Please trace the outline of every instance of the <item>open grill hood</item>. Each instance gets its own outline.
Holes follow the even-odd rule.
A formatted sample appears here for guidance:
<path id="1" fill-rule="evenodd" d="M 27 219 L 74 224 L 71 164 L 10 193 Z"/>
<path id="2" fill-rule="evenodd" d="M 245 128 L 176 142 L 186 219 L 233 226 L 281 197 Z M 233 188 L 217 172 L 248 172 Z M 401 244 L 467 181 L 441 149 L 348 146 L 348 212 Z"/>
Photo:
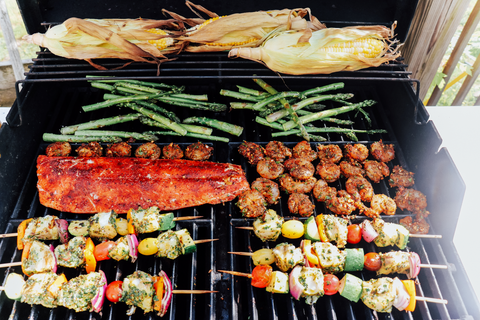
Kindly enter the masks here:
<path id="1" fill-rule="evenodd" d="M 122 79 L 138 79 L 186 86 L 190 94 L 208 93 L 210 101 L 227 103 L 231 100 L 219 95 L 220 89 L 234 89 L 236 85 L 254 87 L 254 73 L 279 90 L 301 90 L 342 81 L 346 87 L 339 91 L 355 93 L 353 101 L 376 100 L 378 104 L 366 109 L 372 120 L 373 128 L 387 129 L 387 134 L 358 134 L 359 143 L 370 144 L 381 139 L 395 145 L 396 157 L 389 165 L 390 169 L 397 164 L 415 173 L 415 187 L 427 196 L 431 233 L 443 235 L 442 239 L 411 239 L 407 249 L 419 253 L 423 263 L 449 265 L 449 270 L 421 269 L 417 295 L 447 299 L 448 305 L 418 302 L 415 313 L 394 311 L 390 314 L 378 314 L 378 319 L 480 319 L 480 309 L 452 241 L 465 189 L 463 182 L 446 149 L 440 149 L 441 139 L 417 95 L 419 82 L 411 79 L 401 60 L 375 69 L 316 76 L 279 76 L 260 65 L 249 61 L 227 59 L 226 53 L 204 54 L 181 54 L 177 60 L 162 64 L 159 77 L 155 66 L 135 62 L 121 70 L 97 71 L 85 62 L 59 58 L 48 52 L 40 52 L 24 81 L 17 83 L 18 95 L 17 100 L 0 131 L 0 230 L 13 233 L 23 219 L 51 214 L 69 220 L 85 219 L 89 216 L 58 212 L 40 205 L 36 188 L 36 156 L 45 153 L 46 144 L 42 140 L 43 132 L 57 133 L 61 127 L 117 114 L 119 108 L 108 108 L 92 113 L 83 113 L 80 107 L 102 100 L 103 91 L 90 87 L 85 75 L 112 76 Z M 195 289 L 218 290 L 217 294 L 195 295 L 175 295 L 166 317 L 172 319 L 374 319 L 376 315 L 362 303 L 351 303 L 338 295 L 320 298 L 314 306 L 293 300 L 290 295 L 270 294 L 261 289 L 251 288 L 249 279 L 218 273 L 222 269 L 250 273 L 253 266 L 250 258 L 230 255 L 227 251 L 254 251 L 287 240 L 281 238 L 275 243 L 263 243 L 250 232 L 235 227 L 252 225 L 253 219 L 244 219 L 233 201 L 222 205 L 207 205 L 175 211 L 176 216 L 200 215 L 202 219 L 178 222 L 178 228 L 187 228 L 195 239 L 219 238 L 216 242 L 198 245 L 196 253 L 171 260 L 140 256 L 136 263 L 108 261 L 101 262 L 98 267 L 104 271 L 109 282 L 126 276 L 137 270 L 155 273 L 162 269 L 171 277 L 175 289 Z M 60 23 L 71 16 L 95 18 L 131 17 L 160 18 L 161 7 L 187 16 L 192 15 L 180 4 L 143 2 L 131 3 L 59 2 L 55 1 L 19 2 L 29 32 L 43 32 L 42 28 L 52 23 Z M 417 1 L 342 1 L 316 3 L 294 2 L 294 7 L 310 7 L 314 15 L 328 26 L 375 24 L 391 25 L 395 20 L 399 20 L 398 37 L 404 41 Z M 177 108 L 176 113 L 181 118 L 194 115 L 213 117 L 243 126 L 245 130 L 239 138 L 229 136 L 231 143 L 207 142 L 215 149 L 212 161 L 242 164 L 250 183 L 259 175 L 239 154 L 238 147 L 243 140 L 264 144 L 272 140 L 270 129 L 257 124 L 251 111 L 234 110 L 216 114 Z M 3 294 L 0 298 L 0 318 L 61 319 L 125 319 L 126 305 L 105 303 L 102 314 L 76 313 L 62 308 L 51 310 L 10 301 Z M 203 1 L 198 3 L 219 14 L 266 9 L 268 4 L 251 1 L 234 4 Z M 21 253 L 15 247 L 15 239 L 2 239 L 0 243 L 0 262 L 20 261 Z M 172 142 L 179 143 L 183 149 L 196 140 L 182 137 L 162 137 L 157 143 L 162 146 Z M 272 207 L 280 215 L 291 217 L 286 204 L 288 197 L 283 193 L 280 203 Z M 374 185 L 375 192 L 394 196 L 396 191 L 384 181 Z M 350 141 L 338 134 L 326 134 L 327 142 L 343 146 Z M 114 126 L 117 130 L 142 131 L 146 128 L 134 122 Z M 362 117 L 343 116 L 355 122 L 353 128 L 364 129 L 368 126 Z M 363 241 L 355 247 L 362 247 L 367 251 L 388 251 L 395 248 L 377 248 Z M 123 61 L 107 60 L 97 62 L 110 69 L 123 65 Z M 410 213 L 398 210 L 395 216 L 382 218 L 390 222 L 396 222 Z M 280 139 L 290 148 L 302 139 L 294 136 Z M 315 201 L 315 214 L 330 213 L 323 204 Z M 60 268 L 70 278 L 85 271 Z M 159 318 L 152 314 L 144 315 L 138 310 L 132 319 Z M 19 267 L 0 274 L 0 280 L 3 284 L 9 272 L 21 272 Z M 367 280 L 375 276 L 370 272 L 359 272 L 355 275 Z M 275 4 L 277 8 L 292 7 L 292 3 Z M 345 189 L 343 177 L 334 187 Z M 359 215 L 353 222 L 361 222 L 364 217 Z M 299 240 L 289 241 L 298 246 Z M 134 142 L 133 149 L 141 143 Z"/>

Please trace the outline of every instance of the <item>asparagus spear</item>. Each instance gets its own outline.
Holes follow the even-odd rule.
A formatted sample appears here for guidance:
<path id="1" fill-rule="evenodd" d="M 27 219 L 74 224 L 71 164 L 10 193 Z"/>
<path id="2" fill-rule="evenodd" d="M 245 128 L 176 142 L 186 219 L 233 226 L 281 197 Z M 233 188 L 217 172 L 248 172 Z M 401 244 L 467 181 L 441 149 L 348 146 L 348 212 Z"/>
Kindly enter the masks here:
<path id="1" fill-rule="evenodd" d="M 243 131 L 243 127 L 235 125 L 225 122 L 214 119 L 203 117 L 191 117 L 184 119 L 182 122 L 188 124 L 197 123 L 211 127 L 219 130 L 224 131 L 233 135 L 240 136 Z"/>
<path id="2" fill-rule="evenodd" d="M 244 93 L 255 96 L 265 96 L 270 95 L 266 92 L 252 89 L 237 85 L 237 89 L 238 88 L 240 93 Z"/>
<path id="3" fill-rule="evenodd" d="M 285 98 L 286 98 L 286 96 L 289 93 L 285 92 L 281 94 L 280 101 L 280 102 L 284 107 L 285 109 L 290 115 L 295 124 L 299 127 L 302 133 L 303 138 L 308 141 L 310 140 L 309 136 L 302 123 L 300 123 L 298 116 L 292 108 Z M 269 93 L 273 95 L 274 98 L 278 95 L 279 95 L 275 89 L 269 85 L 264 81 L 260 79 L 254 79 L 254 81 Z M 292 95 L 292 97 L 297 97 L 297 95 Z M 253 108 L 257 110 L 256 107 L 258 103 Z M 267 99 L 264 100 L 268 100 L 268 97 Z"/>
<path id="4" fill-rule="evenodd" d="M 210 103 L 202 101 L 193 100 L 178 98 L 170 96 L 160 96 L 156 98 L 156 99 L 162 102 L 173 105 L 186 107 L 194 109 L 209 111 L 220 112 L 224 111 L 228 108 L 226 105 L 217 103 Z"/>
<path id="5" fill-rule="evenodd" d="M 188 132 L 202 134 L 207 135 L 211 135 L 214 129 L 210 128 L 201 126 L 186 124 L 181 124 L 181 126 L 185 128 Z M 158 127 L 164 129 L 170 129 L 166 126 L 165 126 L 161 123 L 154 120 L 150 118 L 145 117 L 141 116 L 143 117 L 140 117 L 140 122 L 146 125 Z"/>
<path id="6" fill-rule="evenodd" d="M 255 96 L 245 93 L 223 89 L 220 91 L 220 95 L 221 95 L 247 101 L 254 102 L 258 102 L 262 100 L 262 97 Z"/>
<path id="7" fill-rule="evenodd" d="M 264 119 L 264 118 L 257 116 L 255 120 L 257 123 L 273 128 L 278 130 L 283 131 L 283 127 L 281 124 L 274 122 L 269 122 Z"/>
<path id="8" fill-rule="evenodd" d="M 157 136 L 152 135 L 136 133 L 136 132 L 114 131 L 94 130 L 79 130 L 75 132 L 75 135 L 82 136 L 105 136 L 125 138 L 133 138 L 137 140 L 154 141 L 158 140 Z"/>
<path id="9" fill-rule="evenodd" d="M 130 108 L 152 119 L 161 123 L 166 126 L 170 129 L 180 134 L 181 135 L 186 135 L 187 131 L 186 129 L 177 123 L 150 110 L 139 106 L 137 104 L 131 103 L 126 103 L 125 106 Z"/>
<path id="10" fill-rule="evenodd" d="M 331 117 L 340 114 L 370 106 L 371 106 L 377 102 L 370 100 L 365 100 L 365 101 L 355 104 L 318 112 L 319 113 L 314 113 L 310 115 L 306 115 L 299 118 L 300 122 L 303 124 L 315 121 L 327 117 Z M 297 124 L 291 120 L 283 125 L 284 130 L 287 131 L 293 129 Z"/>
<path id="11" fill-rule="evenodd" d="M 110 100 L 105 101 L 98 103 L 93 104 L 84 106 L 82 107 L 83 111 L 87 112 L 119 104 L 126 103 L 134 101 L 145 100 L 154 99 L 159 96 L 157 95 L 140 95 L 136 96 L 128 96 Z"/>
<path id="12" fill-rule="evenodd" d="M 317 103 L 321 101 L 331 100 L 338 99 L 348 99 L 354 96 L 351 94 L 334 94 L 332 95 L 321 95 L 308 98 L 301 101 L 292 106 L 293 110 L 297 111 L 309 105 Z M 283 118 L 289 114 L 287 110 L 280 110 L 266 117 L 266 121 L 276 121 Z"/>
<path id="13" fill-rule="evenodd" d="M 72 134 L 78 130 L 84 130 L 100 128 L 106 126 L 130 121 L 134 120 L 139 119 L 141 114 L 135 113 L 137 114 L 133 114 L 121 115 L 92 121 L 75 125 L 69 126 L 64 127 L 59 130 L 63 134 Z"/>
<path id="14" fill-rule="evenodd" d="M 382 133 L 386 133 L 386 130 L 382 129 L 367 130 L 332 127 L 325 127 L 321 128 L 315 127 L 307 127 L 306 130 L 310 133 L 342 133 L 346 134 L 351 133 L 362 133 L 371 134 Z M 276 132 L 272 133 L 272 137 L 289 136 L 287 135 L 298 134 L 301 132 L 299 130 L 295 129 L 294 130 L 290 130 L 281 132 Z"/>
<path id="15" fill-rule="evenodd" d="M 219 141 L 227 143 L 229 142 L 229 139 L 225 137 L 216 136 L 199 134 L 197 133 L 187 132 L 186 136 L 200 139 L 216 141 Z M 178 136 L 179 134 L 175 132 L 169 131 L 148 131 L 143 133 L 146 134 L 159 135 L 163 135 Z"/>
<path id="16" fill-rule="evenodd" d="M 169 111 L 155 104 L 145 101 L 140 100 L 135 102 L 137 104 L 148 108 L 153 110 L 154 111 L 164 115 L 171 120 L 175 122 L 181 122 L 181 120 L 177 117 L 175 113 L 171 111 Z M 112 94 L 104 94 L 103 99 L 107 100 L 118 98 L 123 96 L 121 96 Z"/>
<path id="17" fill-rule="evenodd" d="M 120 142 L 123 140 L 119 137 L 113 136 L 88 136 L 70 135 L 54 134 L 48 133 L 44 133 L 42 138 L 46 142 L 61 142 L 65 141 L 70 142 L 102 142 L 113 143 Z"/>

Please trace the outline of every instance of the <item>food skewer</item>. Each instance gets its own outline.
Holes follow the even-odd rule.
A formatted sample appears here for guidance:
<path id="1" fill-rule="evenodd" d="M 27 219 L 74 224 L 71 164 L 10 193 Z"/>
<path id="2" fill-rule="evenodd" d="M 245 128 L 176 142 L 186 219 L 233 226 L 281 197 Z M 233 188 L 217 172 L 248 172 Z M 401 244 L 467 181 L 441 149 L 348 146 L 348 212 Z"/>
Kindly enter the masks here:
<path id="1" fill-rule="evenodd" d="M 344 247 L 347 242 L 352 243 L 358 243 L 362 238 L 368 242 L 373 242 L 379 247 L 383 247 L 395 245 L 401 249 L 405 248 L 408 242 L 410 236 L 420 238 L 441 238 L 441 235 L 411 234 L 403 225 L 386 222 L 378 218 L 374 220 L 373 224 L 366 220 L 357 225 L 348 225 L 348 220 L 337 216 L 325 214 L 320 214 L 315 217 L 311 215 L 303 224 L 298 220 L 289 220 L 284 222 L 283 217 L 278 216 L 275 211 L 270 209 L 265 212 L 264 217 L 255 219 L 252 227 L 248 226 L 239 226 L 235 229 L 254 231 L 255 235 L 263 241 L 276 241 L 280 234 L 287 238 L 296 239 L 304 236 L 307 240 L 327 242 L 335 241 L 338 247 Z M 356 242 L 351 242 L 353 238 L 357 238 Z"/>
<path id="2" fill-rule="evenodd" d="M 16 262 L 0 264 L 0 267 L 5 267 L 22 266 L 22 271 L 27 275 L 46 272 L 56 272 L 57 266 L 61 266 L 69 268 L 76 268 L 85 266 L 87 273 L 94 272 L 98 261 L 113 259 L 117 261 L 131 259 L 132 263 L 136 261 L 139 253 L 143 255 L 151 255 L 156 254 L 157 257 L 165 257 L 171 259 L 175 259 L 181 255 L 192 253 L 196 250 L 196 244 L 211 242 L 219 239 L 207 239 L 193 240 L 187 229 L 181 229 L 176 231 L 168 230 L 160 235 L 156 238 L 146 238 L 139 243 L 137 237 L 133 234 L 128 234 L 114 241 L 106 241 L 95 246 L 92 240 L 83 236 L 77 236 L 73 238 L 66 244 L 61 244 L 55 248 L 40 241 L 34 240 L 26 243 L 22 253 L 21 262 Z"/>
<path id="3" fill-rule="evenodd" d="M 341 251 L 334 244 L 327 242 L 313 242 L 310 240 L 306 239 L 301 241 L 300 246 L 296 248 L 293 244 L 285 243 L 277 244 L 274 249 L 263 248 L 252 253 L 248 252 L 228 252 L 231 254 L 237 254 L 243 256 L 251 256 L 254 265 L 271 264 L 275 263 L 281 271 L 285 272 L 297 265 L 319 268 L 328 273 L 348 272 L 361 271 L 365 269 L 371 271 L 375 271 L 377 275 L 397 273 L 405 274 L 410 278 L 416 278 L 420 271 L 421 267 L 421 263 L 419 255 L 415 252 L 393 251 L 383 253 L 369 252 L 365 254 L 363 248 L 347 248 Z M 434 268 L 448 268 L 445 266 L 433 265 Z M 428 265 L 423 265 L 423 267 L 431 267 Z"/>
<path id="4" fill-rule="evenodd" d="M 127 216 L 128 220 L 120 217 L 113 211 L 99 213 L 92 216 L 87 220 L 74 220 L 69 223 L 64 219 L 60 219 L 55 216 L 49 215 L 42 217 L 27 219 L 21 222 L 17 229 L 17 233 L 12 233 L 6 234 L 0 237 L 17 237 L 17 246 L 19 250 L 23 249 L 25 240 L 56 240 L 60 239 L 60 243 L 67 243 L 70 235 L 77 236 L 88 236 L 101 239 L 112 239 L 119 234 L 123 236 L 136 233 L 148 233 L 156 231 L 163 231 L 174 228 L 176 221 L 190 220 L 195 219 L 202 218 L 202 216 L 196 216 L 174 217 L 172 212 L 161 214 L 157 207 L 152 207 L 147 209 L 130 210 Z"/>
<path id="5" fill-rule="evenodd" d="M 324 295 L 332 295 L 338 293 L 345 298 L 355 303 L 361 299 L 368 308 L 378 312 L 385 312 L 389 313 L 394 306 L 400 311 L 415 311 L 416 301 L 422 301 L 441 304 L 448 304 L 447 300 L 443 299 L 423 297 L 416 296 L 416 289 L 414 280 L 401 280 L 397 278 L 392 279 L 387 277 L 363 281 L 359 278 L 347 273 L 341 281 L 336 276 L 331 274 L 324 274 L 320 271 L 315 272 L 315 268 L 311 268 L 302 266 L 296 266 L 289 274 L 279 271 L 272 271 L 271 266 L 259 265 L 253 269 L 251 274 L 241 272 L 225 270 L 217 270 L 220 272 L 252 279 L 251 285 L 258 288 L 266 288 L 266 291 L 274 293 L 291 293 L 294 298 L 298 300 L 304 296 L 307 304 L 314 304 L 318 298 Z"/>
<path id="6" fill-rule="evenodd" d="M 80 275 L 80 276 L 67 280 L 64 274 L 58 275 L 51 272 L 33 275 L 25 281 L 22 275 L 15 273 L 9 273 L 4 287 L 0 287 L 6 294 L 8 298 L 30 304 L 39 304 L 49 308 L 60 306 L 80 312 L 87 311 L 101 313 L 105 297 L 111 302 L 124 302 L 131 307 L 126 315 L 132 315 L 138 306 L 145 312 L 157 311 L 159 316 L 163 316 L 167 312 L 173 294 L 203 294 L 219 292 L 210 290 L 174 290 L 171 282 L 168 276 L 164 271 L 160 271 L 156 277 L 142 271 L 137 271 L 126 277 L 123 281 L 117 280 L 107 285 L 107 280 L 103 271 Z M 142 292 L 141 299 L 138 298 L 138 292 Z M 79 296 L 77 292 L 84 292 Z"/>

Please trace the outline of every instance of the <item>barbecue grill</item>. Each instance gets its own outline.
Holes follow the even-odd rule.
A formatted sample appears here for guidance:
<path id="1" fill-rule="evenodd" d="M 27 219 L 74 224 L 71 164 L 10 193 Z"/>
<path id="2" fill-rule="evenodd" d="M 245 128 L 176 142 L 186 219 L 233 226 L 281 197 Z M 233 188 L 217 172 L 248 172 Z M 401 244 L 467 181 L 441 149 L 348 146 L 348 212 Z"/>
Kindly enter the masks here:
<path id="1" fill-rule="evenodd" d="M 336 82 L 345 82 L 345 88 L 339 91 L 354 93 L 354 101 L 376 100 L 378 104 L 366 109 L 371 117 L 373 127 L 387 130 L 386 134 L 357 134 L 359 142 L 368 145 L 380 139 L 395 146 L 396 157 L 389 165 L 390 169 L 397 164 L 415 173 L 415 187 L 428 197 L 430 233 L 443 235 L 443 239 L 411 239 L 407 249 L 419 253 L 423 263 L 448 265 L 448 270 L 422 269 L 418 278 L 417 295 L 447 299 L 448 305 L 417 302 L 416 312 L 410 313 L 395 311 L 390 314 L 377 314 L 379 319 L 480 319 L 480 307 L 453 244 L 453 236 L 465 189 L 463 182 L 447 150 L 440 149 L 441 139 L 418 96 L 420 83 L 411 78 L 402 59 L 384 66 L 353 72 L 342 72 L 329 75 L 299 76 L 277 75 L 255 62 L 228 59 L 226 53 L 181 54 L 173 61 L 162 63 L 159 77 L 155 65 L 134 63 L 116 71 L 125 61 L 109 60 L 95 61 L 110 70 L 98 71 L 85 62 L 61 58 L 41 50 L 23 81 L 16 82 L 17 99 L 0 131 L 0 230 L 14 233 L 21 220 L 52 214 L 68 220 L 86 219 L 88 215 L 63 213 L 40 205 L 36 188 L 36 156 L 44 154 L 47 144 L 41 140 L 44 132 L 57 133 L 61 127 L 114 115 L 120 111 L 115 107 L 88 113 L 81 112 L 81 106 L 101 101 L 104 92 L 91 87 L 84 76 L 91 75 L 162 82 L 185 86 L 190 94 L 208 93 L 210 101 L 226 103 L 232 100 L 219 95 L 220 89 L 234 89 L 236 85 L 254 87 L 254 74 L 279 90 L 303 90 Z M 187 228 L 195 239 L 220 239 L 215 242 L 197 245 L 197 253 L 170 260 L 141 256 L 136 263 L 104 261 L 99 264 L 110 282 L 140 270 L 153 274 L 162 269 L 171 277 L 175 289 L 195 289 L 218 290 L 217 294 L 195 295 L 175 295 L 166 317 L 171 319 L 373 319 L 377 316 L 362 303 L 351 303 L 339 295 L 322 297 L 312 306 L 292 299 L 290 295 L 270 294 L 261 289 L 252 288 L 248 279 L 219 273 L 221 269 L 250 273 L 254 267 L 250 258 L 230 255 L 228 251 L 253 251 L 266 246 L 273 247 L 276 243 L 263 243 L 250 232 L 235 227 L 252 225 L 253 219 L 244 219 L 233 201 L 222 205 L 207 205 L 175 211 L 176 216 L 202 216 L 201 219 L 177 222 L 177 228 Z M 18 1 L 29 33 L 42 32 L 52 24 L 59 23 L 72 16 L 83 18 L 161 18 L 161 7 L 191 17 L 184 4 L 173 1 L 159 4 L 152 1 L 121 3 L 110 1 L 100 3 L 93 1 Z M 390 26 L 398 20 L 397 37 L 401 42 L 405 40 L 417 1 L 343 1 L 310 3 L 305 1 L 275 3 L 278 9 L 285 7 L 310 7 L 315 16 L 330 27 L 351 25 L 380 24 Z M 195 115 L 214 117 L 246 128 L 239 138 L 229 136 L 231 143 L 214 142 L 209 144 L 214 147 L 213 161 L 241 164 L 250 183 L 259 175 L 237 151 L 241 141 L 252 141 L 263 145 L 272 140 L 270 129 L 254 122 L 254 112 L 237 110 L 213 113 L 176 108 L 179 118 Z M 3 293 L 0 298 L 0 319 L 31 319 L 123 319 L 127 308 L 124 304 L 105 303 L 101 315 L 86 313 L 77 314 L 63 308 L 49 309 L 39 306 L 30 306 L 9 300 Z M 218 14 L 271 9 L 268 5 L 249 0 L 239 3 L 197 2 Z M 0 263 L 19 261 L 21 254 L 15 247 L 15 239 L 0 240 Z M 172 142 L 179 143 L 183 149 L 195 140 L 184 137 L 162 137 L 157 143 L 162 146 Z M 140 132 L 148 129 L 138 122 L 118 124 L 111 129 Z M 287 219 L 291 218 L 284 194 L 281 201 L 272 208 Z M 326 134 L 327 142 L 342 145 L 352 142 L 339 134 Z M 375 185 L 375 192 L 394 196 L 396 192 L 384 181 Z M 355 122 L 354 129 L 367 129 L 368 125 L 364 117 L 344 116 Z M 292 147 L 301 139 L 294 136 L 276 139 Z M 382 217 L 389 222 L 395 222 L 411 213 L 398 211 L 394 217 Z M 383 250 L 363 241 L 354 247 L 363 247 L 366 252 Z M 330 213 L 323 203 L 316 202 L 315 214 Z M 4 283 L 9 272 L 21 272 L 18 266 L 0 274 L 0 282 Z M 70 278 L 85 271 L 60 269 Z M 373 272 L 354 273 L 365 280 L 375 277 Z M 153 314 L 145 315 L 138 311 L 132 318 L 157 318 Z M 335 187 L 344 189 L 344 178 Z M 361 222 L 364 217 L 359 215 L 354 222 Z"/>

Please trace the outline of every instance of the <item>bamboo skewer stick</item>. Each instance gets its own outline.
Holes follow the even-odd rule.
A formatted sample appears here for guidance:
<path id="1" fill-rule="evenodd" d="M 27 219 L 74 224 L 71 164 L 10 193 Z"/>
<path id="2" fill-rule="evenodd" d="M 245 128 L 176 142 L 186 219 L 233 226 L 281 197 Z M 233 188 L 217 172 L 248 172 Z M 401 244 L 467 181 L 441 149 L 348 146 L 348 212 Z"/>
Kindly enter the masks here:
<path id="1" fill-rule="evenodd" d="M 206 243 L 215 241 L 219 240 L 218 238 L 216 239 L 208 239 L 198 240 L 194 240 L 194 243 L 197 244 Z"/>
<path id="2" fill-rule="evenodd" d="M 218 291 L 200 290 L 172 290 L 172 293 L 175 294 L 202 294 L 213 293 L 217 293 Z"/>
<path id="3" fill-rule="evenodd" d="M 0 264 L 0 268 L 7 268 L 11 267 L 20 266 L 22 265 L 22 262 L 10 262 L 12 263 L 8 263 Z"/>
<path id="4" fill-rule="evenodd" d="M 234 275 L 239 276 L 250 278 L 252 278 L 252 275 L 247 273 L 238 272 L 236 271 L 222 270 L 218 270 L 218 272 L 220 272 Z"/>
<path id="5" fill-rule="evenodd" d="M 182 217 L 177 217 L 173 218 L 173 221 L 180 221 L 198 219 L 203 218 L 203 216 L 186 216 Z M 18 235 L 18 233 L 9 233 L 5 234 L 0 234 L 0 239 L 3 238 L 13 237 L 17 237 Z"/>

